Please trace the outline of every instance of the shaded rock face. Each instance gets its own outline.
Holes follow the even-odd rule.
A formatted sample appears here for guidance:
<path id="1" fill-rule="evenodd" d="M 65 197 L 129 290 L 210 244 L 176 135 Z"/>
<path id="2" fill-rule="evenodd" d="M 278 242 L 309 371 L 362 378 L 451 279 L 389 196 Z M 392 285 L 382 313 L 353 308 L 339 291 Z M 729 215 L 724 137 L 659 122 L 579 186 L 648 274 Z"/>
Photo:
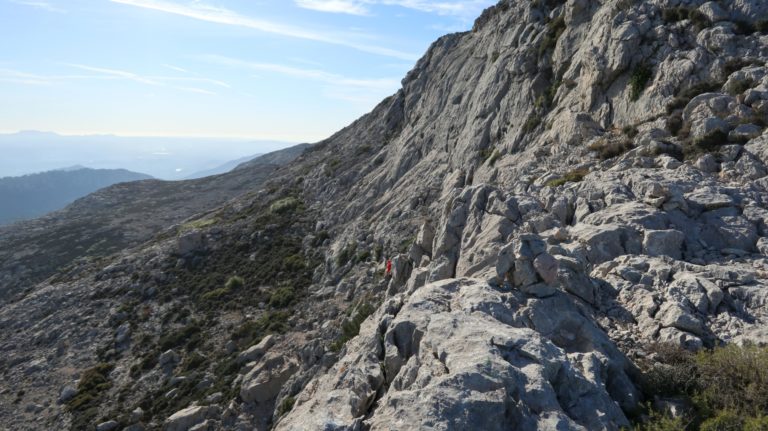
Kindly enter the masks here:
<path id="1" fill-rule="evenodd" d="M 558 1 L 504 1 L 484 13 L 472 31 L 439 38 L 403 81 L 403 88 L 365 116 L 264 178 L 241 182 L 248 171 L 238 170 L 217 179 L 242 191 L 225 204 L 218 200 L 193 219 L 119 255 L 80 263 L 62 273 L 44 266 L 42 273 L 56 275 L 0 309 L 0 358 L 7 390 L 0 390 L 0 422 L 14 429 L 73 428 L 86 412 L 72 412 L 54 401 L 68 399 L 83 373 L 102 362 L 112 366 L 92 424 L 123 420 L 128 427 L 154 429 L 175 423 L 198 429 L 621 429 L 644 401 L 638 391 L 633 360 L 647 355 L 646 345 L 666 341 L 692 350 L 724 343 L 768 343 L 768 117 L 768 37 L 743 31 L 743 21 L 756 25 L 768 11 L 764 1 Z M 0 283 L 15 283 L 30 274 L 31 256 L 0 259 Z M 713 22 L 664 21 L 667 7 L 697 8 Z M 228 283 L 235 274 L 243 277 L 242 283 Z M 19 388 L 28 393 L 17 402 Z"/>

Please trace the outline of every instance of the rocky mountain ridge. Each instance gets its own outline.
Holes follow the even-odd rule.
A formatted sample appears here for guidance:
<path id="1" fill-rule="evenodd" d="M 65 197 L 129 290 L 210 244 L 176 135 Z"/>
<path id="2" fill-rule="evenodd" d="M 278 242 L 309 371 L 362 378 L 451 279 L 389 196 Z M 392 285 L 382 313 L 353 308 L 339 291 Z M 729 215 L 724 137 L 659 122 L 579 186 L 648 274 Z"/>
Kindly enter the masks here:
<path id="1" fill-rule="evenodd" d="M 0 391 L 0 418 L 13 429 L 62 428 L 203 430 L 208 429 L 619 429 L 633 424 L 649 394 L 642 389 L 640 363 L 654 357 L 649 345 L 667 343 L 693 350 L 725 343 L 767 343 L 768 213 L 768 63 L 768 5 L 758 1 L 504 1 L 483 13 L 472 31 L 438 39 L 403 81 L 403 88 L 356 122 L 271 173 L 268 182 L 200 216 L 187 228 L 171 227 L 145 245 L 38 284 L 25 297 L 0 309 L 0 343 L 6 388 Z M 382 260 L 392 259 L 392 275 L 383 274 Z"/>

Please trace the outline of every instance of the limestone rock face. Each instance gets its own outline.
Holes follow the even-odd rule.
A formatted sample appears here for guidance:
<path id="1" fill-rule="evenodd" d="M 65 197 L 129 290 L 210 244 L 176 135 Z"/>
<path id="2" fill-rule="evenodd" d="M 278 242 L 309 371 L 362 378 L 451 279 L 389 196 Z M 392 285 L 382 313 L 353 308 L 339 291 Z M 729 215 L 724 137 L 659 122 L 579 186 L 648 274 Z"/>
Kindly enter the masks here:
<path id="1" fill-rule="evenodd" d="M 346 353 L 326 375 L 310 384 L 299 396 L 294 410 L 276 425 L 279 430 L 354 429 L 364 426 L 372 429 L 405 430 L 430 429 L 616 429 L 629 423 L 621 407 L 637 401 L 637 393 L 627 374 L 631 366 L 595 323 L 584 317 L 573 300 L 562 294 L 539 300 L 519 292 L 499 290 L 477 279 L 457 279 L 428 284 L 406 299 L 400 295 L 389 301 L 374 318 L 367 321 L 358 337 L 347 346 Z M 548 313 L 555 306 L 559 313 Z"/>

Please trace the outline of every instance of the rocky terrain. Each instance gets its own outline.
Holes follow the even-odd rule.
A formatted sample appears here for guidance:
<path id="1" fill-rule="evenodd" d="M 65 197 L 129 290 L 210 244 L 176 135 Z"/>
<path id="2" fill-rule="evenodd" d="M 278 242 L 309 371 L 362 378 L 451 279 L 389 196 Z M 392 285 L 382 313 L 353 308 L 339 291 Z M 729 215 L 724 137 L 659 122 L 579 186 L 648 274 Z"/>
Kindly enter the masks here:
<path id="1" fill-rule="evenodd" d="M 31 286 L 22 297 L 0 308 L 1 424 L 9 429 L 186 430 L 230 429 L 285 430 L 537 429 L 614 430 L 634 426 L 653 397 L 642 384 L 643 364 L 655 360 L 653 346 L 662 343 L 693 351 L 723 345 L 768 344 L 768 21 L 768 3 L 755 0 L 708 2 L 694 0 L 504 1 L 484 12 L 471 31 L 438 39 L 403 81 L 401 90 L 345 129 L 270 172 L 266 181 L 243 185 L 240 196 L 213 204 L 181 225 L 168 223 L 144 244 L 95 259 Z M 393 273 L 384 274 L 384 260 L 392 259 Z"/>
<path id="2" fill-rule="evenodd" d="M 184 224 L 185 220 L 217 206 L 258 186 L 268 179 L 274 170 L 296 158 L 307 146 L 300 145 L 261 156 L 239 167 L 238 171 L 226 176 L 214 176 L 191 181 L 170 181 L 150 180 L 117 184 L 100 190 L 78 200 L 61 210 L 37 219 L 17 223 L 12 226 L 0 227 L 0 304 L 59 271 L 76 271 L 90 259 L 97 259 L 143 243 L 159 232 L 175 224 Z"/>

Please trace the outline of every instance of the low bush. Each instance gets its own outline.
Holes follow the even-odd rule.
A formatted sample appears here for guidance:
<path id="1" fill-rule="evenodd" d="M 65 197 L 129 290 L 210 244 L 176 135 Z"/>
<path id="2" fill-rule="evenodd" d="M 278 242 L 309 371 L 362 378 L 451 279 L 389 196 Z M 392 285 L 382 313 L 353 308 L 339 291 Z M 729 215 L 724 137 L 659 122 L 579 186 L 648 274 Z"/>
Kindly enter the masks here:
<path id="1" fill-rule="evenodd" d="M 264 336 L 275 333 L 283 333 L 287 331 L 288 327 L 288 323 L 289 313 L 284 311 L 271 311 L 265 313 L 258 319 L 254 321 L 249 321 L 244 323 L 232 332 L 231 339 L 236 342 L 242 347 L 250 346 L 259 342 Z"/>
<path id="2" fill-rule="evenodd" d="M 301 202 L 294 197 L 286 197 L 278 200 L 274 202 L 270 205 L 270 212 L 278 214 L 283 214 L 291 212 L 299 207 Z"/>
<path id="3" fill-rule="evenodd" d="M 597 140 L 588 147 L 591 151 L 595 151 L 601 160 L 605 160 L 619 156 L 634 148 L 632 140 L 628 138 L 618 137 L 604 137 Z"/>
<path id="4" fill-rule="evenodd" d="M 77 389 L 77 393 L 72 399 L 67 402 L 67 408 L 72 415 L 72 429 L 85 429 L 91 424 L 96 423 L 99 413 L 99 407 L 101 400 L 101 395 L 112 387 L 112 383 L 108 376 L 114 367 L 111 363 L 100 363 L 83 372 L 80 378 Z"/>
<path id="5" fill-rule="evenodd" d="M 669 23 L 673 23 L 689 19 L 697 31 L 710 27 L 712 24 L 708 17 L 697 9 L 682 7 L 667 7 L 662 12 L 662 17 L 665 22 Z"/>
<path id="6" fill-rule="evenodd" d="M 340 351 L 346 342 L 358 335 L 362 323 L 375 311 L 375 307 L 370 302 L 364 302 L 355 307 L 350 318 L 345 319 L 342 323 L 340 336 L 331 344 L 330 349 L 336 352 Z"/>
<path id="7" fill-rule="evenodd" d="M 586 169 L 582 168 L 571 171 L 565 174 L 560 178 L 551 180 L 546 183 L 545 186 L 550 187 L 557 187 L 565 184 L 571 182 L 580 182 L 590 172 Z"/>
<path id="8" fill-rule="evenodd" d="M 523 132 L 527 134 L 531 132 L 537 128 L 541 123 L 541 117 L 535 114 L 531 114 L 525 122 L 522 127 Z"/>
<path id="9" fill-rule="evenodd" d="M 277 416 L 282 416 L 291 411 L 293 408 L 295 404 L 296 400 L 294 397 L 290 396 L 284 399 L 281 403 L 277 410 Z"/>
<path id="10" fill-rule="evenodd" d="M 192 322 L 192 323 L 161 337 L 158 342 L 158 346 L 161 351 L 165 351 L 179 346 L 185 344 L 190 349 L 194 347 L 199 343 L 202 330 L 197 322 Z"/>
<path id="11" fill-rule="evenodd" d="M 665 430 L 670 429 L 712 431 L 768 430 L 768 348 L 751 345 L 739 346 L 733 345 L 692 353 L 670 344 L 659 344 L 649 348 L 652 353 L 646 364 L 639 364 L 643 370 L 642 388 L 648 397 L 676 397 L 690 400 L 694 409 L 683 418 L 674 419 L 667 417 L 661 412 L 651 411 L 650 420 L 636 428 L 640 430 Z"/>
<path id="12" fill-rule="evenodd" d="M 646 65 L 638 65 L 633 71 L 629 81 L 630 91 L 630 100 L 634 101 L 638 100 L 648 83 L 652 77 L 652 69 Z"/>
<path id="13" fill-rule="evenodd" d="M 563 16 L 560 16 L 547 23 L 547 30 L 539 46 L 538 55 L 541 59 L 547 51 L 554 49 L 560 37 L 566 28 L 566 24 Z"/>
<path id="14" fill-rule="evenodd" d="M 291 287 L 287 286 L 283 286 L 276 289 L 271 295 L 269 299 L 269 305 L 274 308 L 283 308 L 289 305 L 293 302 L 296 297 L 295 290 Z"/>
<path id="15" fill-rule="evenodd" d="M 697 138 L 694 140 L 687 140 L 684 144 L 683 149 L 685 160 L 692 160 L 704 154 L 710 153 L 718 149 L 720 146 L 728 143 L 728 134 L 722 131 L 718 130 L 706 136 Z"/>
<path id="16" fill-rule="evenodd" d="M 768 20 L 759 20 L 756 25 L 756 29 L 763 34 L 768 34 Z"/>
<path id="17" fill-rule="evenodd" d="M 341 267 L 347 264 L 355 255 L 357 249 L 357 245 L 353 243 L 349 243 L 343 248 L 337 256 L 336 259 L 337 266 Z"/>

